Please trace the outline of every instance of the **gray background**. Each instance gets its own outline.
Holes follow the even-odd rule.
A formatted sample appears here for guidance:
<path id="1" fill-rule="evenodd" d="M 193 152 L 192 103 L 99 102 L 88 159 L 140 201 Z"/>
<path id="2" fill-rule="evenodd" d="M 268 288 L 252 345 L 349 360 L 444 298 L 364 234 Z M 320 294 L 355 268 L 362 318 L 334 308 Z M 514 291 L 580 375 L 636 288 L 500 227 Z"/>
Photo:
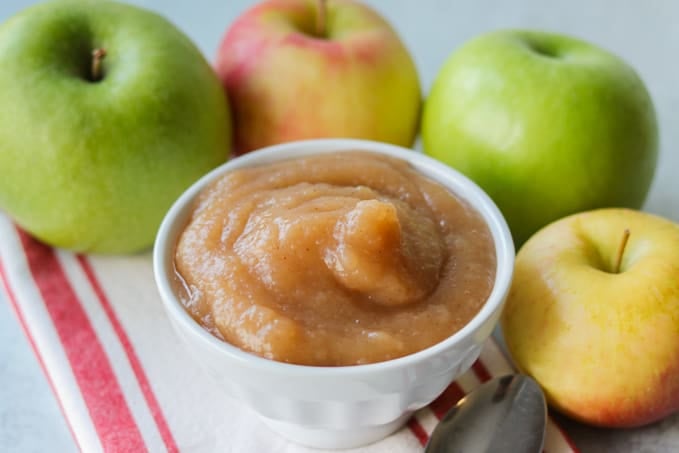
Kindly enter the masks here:
<path id="1" fill-rule="evenodd" d="M 648 86 L 657 109 L 661 133 L 661 151 L 658 170 L 645 209 L 679 221 L 679 179 L 676 175 L 679 164 L 679 3 L 673 0 L 570 0 L 566 1 L 526 0 L 469 0 L 465 1 L 423 0 L 367 0 L 395 25 L 416 60 L 426 94 L 438 69 L 448 54 L 467 39 L 488 30 L 511 27 L 534 28 L 568 33 L 596 43 L 621 56 L 634 66 Z M 7 302 L 0 294 L 0 452 L 71 452 L 76 448 L 49 387 Z M 160 12 L 170 19 L 191 37 L 211 61 L 224 31 L 237 15 L 254 2 L 243 0 L 199 0 L 183 1 L 141 0 L 133 2 Z M 672 416 L 657 424 L 636 430 L 604 430 L 589 428 L 563 419 L 564 424 L 583 452 L 662 452 L 679 451 L 679 416 Z M 29 0 L 0 0 L 0 22 L 34 2 Z"/>

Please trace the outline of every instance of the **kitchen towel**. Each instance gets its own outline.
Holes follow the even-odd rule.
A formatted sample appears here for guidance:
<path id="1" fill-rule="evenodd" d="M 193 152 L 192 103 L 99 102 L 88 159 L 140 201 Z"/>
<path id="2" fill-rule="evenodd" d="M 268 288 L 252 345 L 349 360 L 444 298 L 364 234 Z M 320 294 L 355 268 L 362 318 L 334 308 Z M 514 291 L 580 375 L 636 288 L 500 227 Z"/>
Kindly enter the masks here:
<path id="1" fill-rule="evenodd" d="M 178 339 L 165 316 L 153 278 L 150 253 L 124 257 L 106 257 L 79 255 L 46 246 L 18 228 L 0 213 L 0 282 L 50 383 L 77 444 L 83 452 L 115 452 L 282 453 L 317 451 L 290 442 L 269 430 L 252 411 L 222 393 L 191 357 L 191 353 Z M 416 413 L 402 429 L 382 441 L 349 451 L 369 453 L 406 453 L 421 452 L 437 422 L 454 403 L 480 383 L 494 376 L 508 373 L 513 370 L 492 338 L 486 344 L 478 361 L 436 400 Z M 548 423 L 545 453 L 563 453 L 578 450 L 551 418 Z"/>

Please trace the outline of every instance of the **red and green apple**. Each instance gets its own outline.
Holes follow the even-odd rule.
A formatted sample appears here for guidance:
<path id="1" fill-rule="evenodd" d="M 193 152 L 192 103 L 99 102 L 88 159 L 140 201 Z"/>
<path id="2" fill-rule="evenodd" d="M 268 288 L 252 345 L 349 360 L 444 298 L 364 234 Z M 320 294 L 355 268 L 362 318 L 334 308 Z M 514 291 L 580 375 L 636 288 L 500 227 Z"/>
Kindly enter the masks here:
<path id="1" fill-rule="evenodd" d="M 419 81 L 413 60 L 397 34 L 387 21 L 376 12 L 360 2 L 346 0 L 265 0 L 247 11 L 232 24 L 224 36 L 216 60 L 216 69 L 228 93 L 234 117 L 235 149 L 239 154 L 276 143 L 309 138 L 334 137 L 362 138 L 388 142 L 408 147 L 412 145 L 417 132 L 421 100 Z"/>

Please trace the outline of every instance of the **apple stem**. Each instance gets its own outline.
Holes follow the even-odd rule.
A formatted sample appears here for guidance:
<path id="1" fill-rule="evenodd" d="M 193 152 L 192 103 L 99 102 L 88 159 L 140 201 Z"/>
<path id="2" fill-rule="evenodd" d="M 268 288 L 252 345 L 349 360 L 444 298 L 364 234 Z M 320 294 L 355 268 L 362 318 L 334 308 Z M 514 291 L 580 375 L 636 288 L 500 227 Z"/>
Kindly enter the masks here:
<path id="1" fill-rule="evenodd" d="M 620 273 L 620 270 L 622 262 L 623 255 L 630 235 L 630 229 L 624 229 L 623 236 L 618 250 L 615 267 L 614 269 L 614 273 Z"/>
<path id="2" fill-rule="evenodd" d="M 318 37 L 326 37 L 327 8 L 327 0 L 317 0 L 318 4 L 316 26 L 316 33 Z"/>
<path id="3" fill-rule="evenodd" d="M 104 58 L 107 54 L 106 50 L 102 48 L 97 48 L 92 51 L 91 74 L 91 80 L 94 82 L 100 81 L 102 77 L 102 62 Z"/>

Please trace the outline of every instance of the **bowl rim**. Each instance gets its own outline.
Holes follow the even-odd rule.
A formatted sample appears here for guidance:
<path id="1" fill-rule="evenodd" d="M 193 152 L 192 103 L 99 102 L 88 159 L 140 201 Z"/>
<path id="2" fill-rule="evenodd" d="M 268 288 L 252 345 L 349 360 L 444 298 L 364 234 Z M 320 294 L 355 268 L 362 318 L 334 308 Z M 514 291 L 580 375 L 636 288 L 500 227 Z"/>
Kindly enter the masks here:
<path id="1" fill-rule="evenodd" d="M 205 347 L 227 356 L 232 360 L 251 368 L 270 373 L 282 373 L 288 375 L 321 376 L 344 376 L 386 371 L 409 366 L 435 356 L 475 333 L 503 305 L 513 277 L 515 252 L 511 234 L 507 224 L 499 209 L 487 194 L 476 184 L 458 171 L 418 151 L 386 143 L 359 139 L 312 139 L 284 143 L 262 148 L 230 160 L 212 170 L 191 185 L 173 204 L 164 217 L 157 234 L 153 250 L 153 271 L 157 287 L 167 314 L 173 323 L 189 333 Z M 227 172 L 240 168 L 296 158 L 315 154 L 351 150 L 367 151 L 392 156 L 408 162 L 418 171 L 442 184 L 473 206 L 482 216 L 489 227 L 496 251 L 496 270 L 493 289 L 478 313 L 462 328 L 447 338 L 422 350 L 390 360 L 364 364 L 340 366 L 319 366 L 294 364 L 267 359 L 241 349 L 212 335 L 192 318 L 172 289 L 169 263 L 173 260 L 176 239 L 181 231 L 177 224 L 198 194 L 206 185 Z"/>

